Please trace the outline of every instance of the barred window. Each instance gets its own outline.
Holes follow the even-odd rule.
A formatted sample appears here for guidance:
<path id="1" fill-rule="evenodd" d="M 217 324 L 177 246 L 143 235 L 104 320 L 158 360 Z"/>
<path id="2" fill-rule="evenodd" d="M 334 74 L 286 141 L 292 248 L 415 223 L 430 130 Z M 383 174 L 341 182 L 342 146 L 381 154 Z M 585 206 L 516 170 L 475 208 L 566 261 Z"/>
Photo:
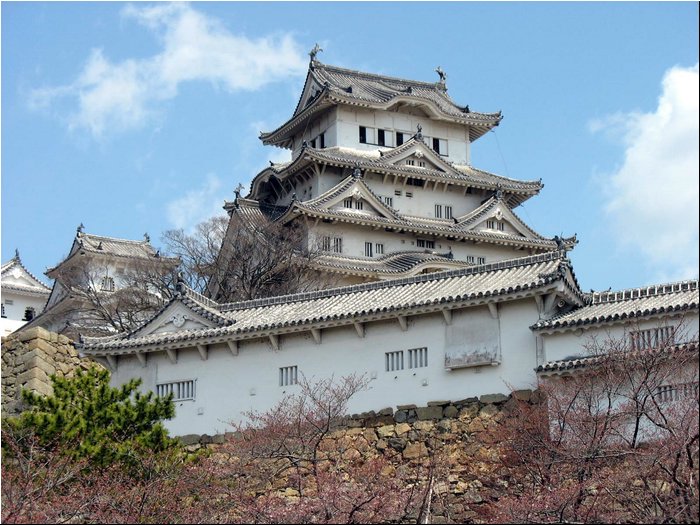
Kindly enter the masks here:
<path id="1" fill-rule="evenodd" d="M 296 385 L 298 382 L 298 366 L 279 367 L 279 386 L 285 386 Z"/>
<path id="2" fill-rule="evenodd" d="M 385 352 L 385 369 L 387 372 L 399 370 L 404 370 L 404 352 L 402 351 Z"/>
<path id="3" fill-rule="evenodd" d="M 422 348 L 410 349 L 408 351 L 408 367 L 412 369 L 413 368 L 428 367 L 428 350 L 426 346 Z"/>
<path id="4" fill-rule="evenodd" d="M 156 394 L 160 397 L 164 397 L 172 393 L 173 395 L 173 401 L 195 400 L 196 388 L 196 380 L 185 380 L 183 381 L 178 381 L 156 384 Z"/>
<path id="5" fill-rule="evenodd" d="M 657 348 L 664 345 L 674 343 L 675 328 L 670 326 L 630 332 L 629 334 L 631 349 L 634 350 L 644 350 Z"/>
<path id="6" fill-rule="evenodd" d="M 111 277 L 106 276 L 102 278 L 101 285 L 101 290 L 103 291 L 107 291 L 112 292 L 115 288 L 114 279 Z"/>
<path id="7" fill-rule="evenodd" d="M 657 387 L 655 394 L 655 397 L 658 402 L 663 403 L 678 401 L 682 399 L 693 399 L 697 400 L 699 392 L 698 383 L 694 382 L 695 383 L 689 383 L 670 385 L 665 385 Z"/>

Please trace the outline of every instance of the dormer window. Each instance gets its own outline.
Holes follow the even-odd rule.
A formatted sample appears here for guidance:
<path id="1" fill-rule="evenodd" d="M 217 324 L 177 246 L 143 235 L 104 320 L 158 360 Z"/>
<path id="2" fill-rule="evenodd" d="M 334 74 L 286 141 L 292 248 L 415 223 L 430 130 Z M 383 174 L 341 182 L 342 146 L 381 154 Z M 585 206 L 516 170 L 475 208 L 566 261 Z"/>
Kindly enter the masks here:
<path id="1" fill-rule="evenodd" d="M 101 290 L 103 291 L 112 292 L 115 290 L 114 279 L 110 277 L 106 276 L 102 278 L 101 286 Z"/>

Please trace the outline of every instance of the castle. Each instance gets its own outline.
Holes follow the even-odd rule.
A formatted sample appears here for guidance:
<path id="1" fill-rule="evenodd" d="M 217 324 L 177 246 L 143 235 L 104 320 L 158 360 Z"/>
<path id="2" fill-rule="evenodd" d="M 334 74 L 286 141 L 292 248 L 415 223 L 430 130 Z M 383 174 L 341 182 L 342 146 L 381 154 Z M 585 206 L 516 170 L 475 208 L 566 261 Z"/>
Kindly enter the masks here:
<path id="1" fill-rule="evenodd" d="M 698 280 L 613 292 L 583 293 L 566 254 L 576 243 L 575 237 L 548 239 L 534 232 L 513 210 L 542 189 L 541 181 L 517 181 L 474 168 L 469 163 L 471 144 L 501 122 L 500 113 L 480 113 L 454 103 L 447 94 L 446 74 L 438 67 L 438 82 L 416 82 L 322 65 L 313 49 L 306 82 L 292 117 L 272 132 L 260 134 L 263 143 L 292 150 L 292 161 L 269 166 L 253 178 L 249 195 L 224 204 L 232 220 L 264 220 L 286 225 L 302 223 L 308 231 L 306 242 L 322 251 L 315 262 L 318 272 L 332 276 L 340 287 L 234 303 L 218 303 L 218 283 L 210 283 L 207 298 L 179 282 L 176 296 L 139 328 L 107 337 L 83 338 L 78 348 L 112 369 L 112 383 L 119 384 L 138 376 L 143 380 L 142 389 L 175 396 L 177 416 L 167 425 L 174 434 L 217 433 L 228 430 L 228 422 L 242 420 L 246 411 L 268 409 L 285 395 L 296 392 L 301 375 L 309 379 L 360 374 L 370 378 L 370 388 L 352 399 L 350 409 L 357 412 L 441 400 L 451 400 L 533 386 L 539 375 L 563 374 L 583 363 L 584 346 L 591 337 L 614 337 L 631 341 L 639 349 L 698 340 Z"/>

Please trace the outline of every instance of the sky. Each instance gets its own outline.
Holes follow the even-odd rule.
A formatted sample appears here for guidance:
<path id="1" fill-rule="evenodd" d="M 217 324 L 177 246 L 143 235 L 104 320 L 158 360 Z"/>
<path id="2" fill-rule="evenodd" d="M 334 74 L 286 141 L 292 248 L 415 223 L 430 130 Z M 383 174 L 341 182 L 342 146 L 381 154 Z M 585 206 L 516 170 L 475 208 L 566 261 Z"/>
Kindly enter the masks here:
<path id="1" fill-rule="evenodd" d="M 544 181 L 544 190 L 514 211 L 544 237 L 577 235 L 579 243 L 569 255 L 582 290 L 617 290 L 698 277 L 698 2 L 545 3 L 514 2 L 197 2 L 190 3 L 52 2 L 1 2 L 1 178 L 2 262 L 9 260 L 17 248 L 27 269 L 49 283 L 43 272 L 66 256 L 80 222 L 88 233 L 131 239 L 149 238 L 159 248 L 163 231 L 174 228 L 192 229 L 200 221 L 220 212 L 240 182 L 247 189 L 253 177 L 272 161 L 288 160 L 290 151 L 261 145 L 258 132 L 273 130 L 291 116 L 303 86 L 311 48 L 319 42 L 323 63 L 391 76 L 434 82 L 438 65 L 447 73 L 448 92 L 455 102 L 481 112 L 503 111 L 501 125 L 472 144 L 471 165 L 514 179 Z"/>

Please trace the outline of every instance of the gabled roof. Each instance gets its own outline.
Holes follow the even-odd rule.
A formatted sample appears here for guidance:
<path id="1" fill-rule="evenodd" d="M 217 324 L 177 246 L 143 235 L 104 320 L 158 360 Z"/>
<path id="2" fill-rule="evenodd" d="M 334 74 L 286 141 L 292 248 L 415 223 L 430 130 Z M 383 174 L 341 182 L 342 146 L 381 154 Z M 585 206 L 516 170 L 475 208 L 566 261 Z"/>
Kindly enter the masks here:
<path id="1" fill-rule="evenodd" d="M 340 104 L 380 109 L 388 109 L 402 103 L 421 106 L 430 114 L 431 118 L 468 125 L 471 141 L 475 140 L 499 124 L 502 118 L 501 113 L 486 113 L 472 112 L 468 106 L 458 106 L 447 94 L 445 82 L 422 82 L 362 72 L 323 64 L 312 58 L 303 90 L 296 108 L 291 118 L 272 132 L 261 133 L 260 138 L 266 146 L 270 144 L 291 148 L 290 136 L 312 116 L 329 107 Z"/>
<path id="2" fill-rule="evenodd" d="M 160 253 L 154 249 L 150 243 L 150 238 L 145 234 L 143 240 L 139 241 L 102 236 L 85 233 L 81 225 L 78 229 L 67 258 L 45 272 L 49 277 L 55 278 L 55 270 L 78 254 L 82 255 L 87 254 L 125 259 L 142 260 L 157 262 L 167 265 L 177 266 L 180 261 L 176 258 L 161 257 Z"/>
<path id="3" fill-rule="evenodd" d="M 575 304 L 583 304 L 583 298 L 570 265 L 562 252 L 554 252 L 545 254 L 445 272 L 438 272 L 400 279 L 376 282 L 340 288 L 211 306 L 236 324 L 196 330 L 183 330 L 175 333 L 132 336 L 122 334 L 109 338 L 88 339 L 79 347 L 88 355 L 108 355 L 179 348 L 195 345 L 265 337 L 271 334 L 288 333 L 373 320 L 394 318 L 398 315 L 412 315 L 524 297 L 556 290 Z"/>
<path id="4" fill-rule="evenodd" d="M 699 302 L 698 280 L 692 280 L 611 292 L 595 292 L 587 295 L 588 305 L 575 311 L 558 316 L 548 320 L 541 320 L 530 328 L 543 333 L 570 329 L 583 328 L 593 325 L 621 321 L 632 321 L 664 314 L 675 313 L 681 313 L 691 310 L 698 310 Z"/>
<path id="5" fill-rule="evenodd" d="M 312 164 L 318 164 L 352 169 L 356 167 L 379 174 L 415 178 L 439 184 L 447 183 L 484 190 L 494 191 L 500 188 L 510 207 L 519 205 L 538 193 L 543 187 L 541 180 L 533 181 L 521 181 L 497 175 L 466 165 L 456 165 L 444 161 L 419 139 L 412 138 L 401 146 L 387 152 L 373 151 L 363 151 L 340 147 L 317 149 L 309 147 L 303 148 L 295 159 L 290 162 L 275 164 L 261 171 L 251 182 L 251 198 L 257 198 L 259 184 L 273 176 L 281 181 Z M 440 166 L 440 170 L 395 163 L 396 158 L 407 151 L 412 151 L 411 148 L 420 150 L 426 157 L 430 156 L 432 162 Z"/>
<path id="6" fill-rule="evenodd" d="M 15 255 L 9 262 L 2 264 L 0 275 L 1 284 L 3 291 L 10 291 L 25 295 L 43 297 L 48 297 L 50 292 L 50 288 L 33 275 L 23 264 L 18 251 L 15 251 Z"/>
<path id="7" fill-rule="evenodd" d="M 317 218 L 333 220 L 346 223 L 379 227 L 411 232 L 422 235 L 432 235 L 447 238 L 477 240 L 483 242 L 542 250 L 571 249 L 576 243 L 575 237 L 568 239 L 562 244 L 552 239 L 546 239 L 530 229 L 511 211 L 509 215 L 515 223 L 519 224 L 522 231 L 529 232 L 528 236 L 485 230 L 474 230 L 466 228 L 461 224 L 449 219 L 429 219 L 404 215 L 396 210 L 385 205 L 380 200 L 358 176 L 348 176 L 334 187 L 315 199 L 304 201 L 293 200 L 278 220 L 286 222 L 302 215 Z M 362 188 L 362 193 L 374 196 L 372 201 L 377 208 L 383 210 L 384 214 L 359 213 L 355 210 L 329 207 L 329 203 L 335 202 L 358 188 Z"/>
<path id="8" fill-rule="evenodd" d="M 425 269 L 432 269 L 439 271 L 475 266 L 475 264 L 453 259 L 449 253 L 438 253 L 426 250 L 422 251 L 408 251 L 396 252 L 372 258 L 345 256 L 341 254 L 323 254 L 313 261 L 314 265 L 325 271 L 341 273 L 345 275 L 355 275 L 380 279 L 414 276 Z"/>

